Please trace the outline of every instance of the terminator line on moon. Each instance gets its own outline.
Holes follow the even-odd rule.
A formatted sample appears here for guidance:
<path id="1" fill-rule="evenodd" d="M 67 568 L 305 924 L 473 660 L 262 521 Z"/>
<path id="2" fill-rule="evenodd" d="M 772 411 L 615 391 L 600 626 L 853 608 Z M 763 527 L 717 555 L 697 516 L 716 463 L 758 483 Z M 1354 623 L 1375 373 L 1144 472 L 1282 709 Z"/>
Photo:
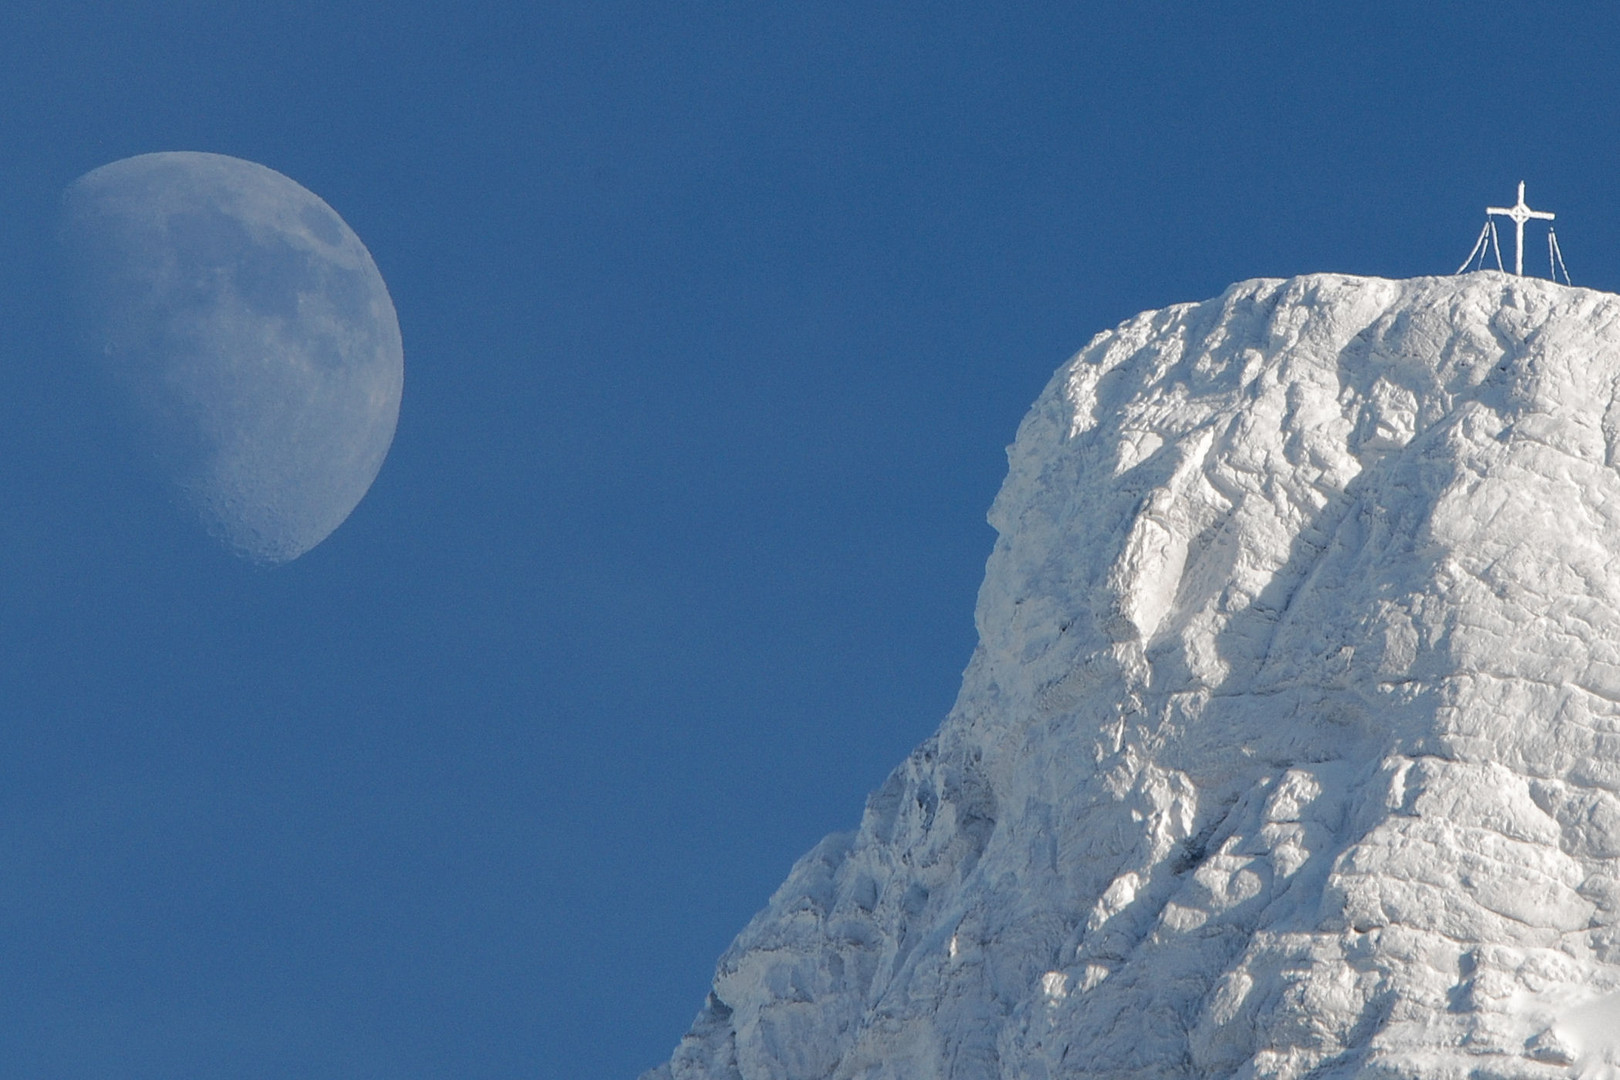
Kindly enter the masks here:
<path id="1" fill-rule="evenodd" d="M 324 201 L 284 175 L 249 161 L 211 153 L 169 152 L 126 157 L 76 179 L 66 192 L 61 238 L 85 353 L 134 438 L 138 454 L 203 526 L 244 559 L 271 564 L 292 560 L 319 543 L 347 518 L 376 477 L 395 432 L 403 381 L 403 352 L 396 314 L 381 276 L 361 240 Z"/>

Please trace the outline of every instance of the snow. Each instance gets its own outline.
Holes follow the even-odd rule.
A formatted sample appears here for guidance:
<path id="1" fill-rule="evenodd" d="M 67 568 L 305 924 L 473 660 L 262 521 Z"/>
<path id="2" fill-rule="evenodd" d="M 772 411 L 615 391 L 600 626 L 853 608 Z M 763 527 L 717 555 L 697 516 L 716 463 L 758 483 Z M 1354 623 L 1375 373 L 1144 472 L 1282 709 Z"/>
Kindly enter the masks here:
<path id="1" fill-rule="evenodd" d="M 1535 1048 L 1541 1058 L 1561 1064 L 1576 1064 L 1583 1072 L 1609 1080 L 1620 1076 L 1620 995 L 1607 995 L 1574 1007 L 1560 1010 L 1554 1023 Z"/>
<path id="2" fill-rule="evenodd" d="M 1021 426 L 991 519 L 1000 534 L 978 599 L 979 642 L 951 715 L 869 800 L 859 829 L 813 849 L 721 959 L 709 1003 L 655 1080 L 907 1080 L 982 1077 L 1620 1077 L 1620 574 L 1609 554 L 1620 545 L 1620 297 L 1489 272 L 1403 282 L 1330 275 L 1239 283 L 1215 300 L 1145 313 L 1098 337 L 1058 372 Z"/>

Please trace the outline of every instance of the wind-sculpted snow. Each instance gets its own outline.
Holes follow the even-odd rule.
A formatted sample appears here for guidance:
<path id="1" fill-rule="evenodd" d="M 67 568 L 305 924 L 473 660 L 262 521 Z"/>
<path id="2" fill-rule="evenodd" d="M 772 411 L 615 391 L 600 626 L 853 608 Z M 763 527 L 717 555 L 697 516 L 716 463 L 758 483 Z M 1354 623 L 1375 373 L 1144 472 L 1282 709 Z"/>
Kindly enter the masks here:
<path id="1" fill-rule="evenodd" d="M 647 1076 L 680 1080 L 895 1080 L 1090 1077 L 1547 1077 L 1620 1075 L 1620 570 L 1611 554 L 1620 550 L 1620 297 L 1492 273 L 1403 281 L 1321 276 L 1241 283 L 1216 300 L 1143 314 L 1100 336 L 1059 371 L 1021 426 L 991 519 L 1000 533 L 977 604 L 980 640 L 953 713 L 869 801 L 858 832 L 830 838 L 809 854 L 720 961 L 711 998 L 670 1062 Z"/>

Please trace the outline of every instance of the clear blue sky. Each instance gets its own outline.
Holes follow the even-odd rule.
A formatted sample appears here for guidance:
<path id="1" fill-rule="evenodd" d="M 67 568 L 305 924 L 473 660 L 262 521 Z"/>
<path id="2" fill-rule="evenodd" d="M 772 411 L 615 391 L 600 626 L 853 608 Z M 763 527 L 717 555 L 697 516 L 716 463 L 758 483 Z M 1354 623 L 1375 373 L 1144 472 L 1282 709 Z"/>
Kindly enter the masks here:
<path id="1" fill-rule="evenodd" d="M 162 2 L 117 5 L 7 0 L 0 21 L 0 716 L 0 1076 L 26 1078 L 628 1078 L 665 1057 L 702 1002 L 715 958 L 815 839 L 857 823 L 864 795 L 940 721 L 973 646 L 973 597 L 993 536 L 983 521 L 1019 418 L 1055 367 L 1096 332 L 1144 308 L 1209 297 L 1239 278 L 1328 270 L 1394 276 L 1450 272 L 1519 179 L 1550 210 L 1576 284 L 1620 287 L 1620 9 L 1611 4 L 935 4 Z M 79 173 L 126 155 L 177 148 L 233 154 L 276 168 L 325 198 L 367 242 L 391 289 L 406 340 L 406 392 L 395 446 L 368 498 L 325 544 L 288 567 L 259 571 L 206 547 L 118 478 L 80 407 L 47 271 L 56 200 Z"/>

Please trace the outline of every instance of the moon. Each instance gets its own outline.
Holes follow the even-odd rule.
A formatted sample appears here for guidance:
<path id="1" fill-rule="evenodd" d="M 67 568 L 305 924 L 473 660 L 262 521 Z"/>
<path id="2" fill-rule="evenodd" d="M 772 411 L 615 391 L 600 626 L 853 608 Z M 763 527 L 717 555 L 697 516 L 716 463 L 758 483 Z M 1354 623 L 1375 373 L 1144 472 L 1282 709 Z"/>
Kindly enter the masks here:
<path id="1" fill-rule="evenodd" d="M 286 563 L 320 543 L 350 515 L 377 475 L 394 437 L 403 387 L 403 351 L 397 316 L 381 275 L 363 242 L 330 206 L 293 180 L 258 163 L 208 152 L 162 152 L 124 158 L 84 174 L 65 191 L 60 234 L 77 341 L 127 433 L 140 464 L 168 488 L 177 504 L 238 556 L 262 564 Z"/>

